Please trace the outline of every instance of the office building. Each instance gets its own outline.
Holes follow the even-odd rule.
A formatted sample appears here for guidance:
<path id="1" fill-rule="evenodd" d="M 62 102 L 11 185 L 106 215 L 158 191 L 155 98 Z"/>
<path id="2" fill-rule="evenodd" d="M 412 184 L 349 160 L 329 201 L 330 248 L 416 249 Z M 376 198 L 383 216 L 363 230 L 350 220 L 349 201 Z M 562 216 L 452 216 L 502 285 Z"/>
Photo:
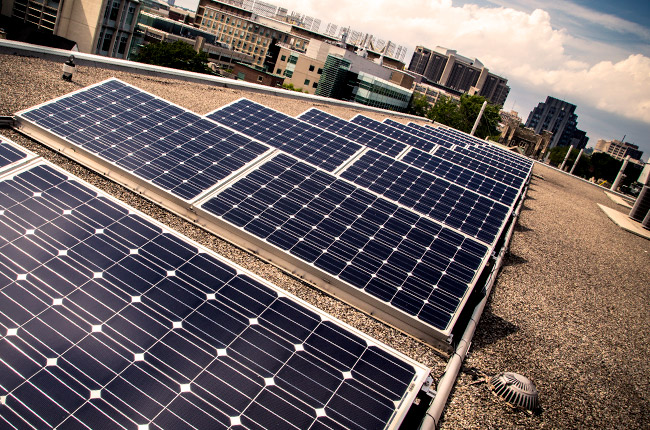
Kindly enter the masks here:
<path id="1" fill-rule="evenodd" d="M 458 54 L 457 51 L 444 48 L 439 46 L 432 50 L 422 46 L 417 46 L 412 57 L 408 70 L 422 76 L 424 82 L 447 91 L 480 95 L 486 98 L 490 103 L 503 106 L 510 90 L 506 79 L 490 72 L 478 59 L 471 59 Z"/>
<path id="2" fill-rule="evenodd" d="M 9 16 L 15 20 L 64 38 L 74 41 L 77 45 L 77 49 L 81 52 L 120 58 L 126 58 L 132 40 L 136 18 L 140 8 L 140 3 L 136 0 L 72 0 L 60 1 L 52 0 L 48 1 L 40 0 L 3 0 L 2 5 L 2 15 Z"/>
<path id="3" fill-rule="evenodd" d="M 595 147 L 594 152 L 603 152 L 608 154 L 618 160 L 622 160 L 629 155 L 631 160 L 641 160 L 644 151 L 640 151 L 638 145 L 620 141 L 615 139 L 607 141 L 603 139 L 599 139 Z"/>
<path id="4" fill-rule="evenodd" d="M 544 130 L 550 131 L 553 135 L 549 148 L 572 145 L 579 149 L 585 148 L 588 141 L 586 133 L 581 130 L 577 129 L 578 117 L 575 112 L 576 105 L 548 96 L 545 102 L 541 102 L 531 111 L 525 124 L 525 126 L 533 129 L 538 135 Z"/>

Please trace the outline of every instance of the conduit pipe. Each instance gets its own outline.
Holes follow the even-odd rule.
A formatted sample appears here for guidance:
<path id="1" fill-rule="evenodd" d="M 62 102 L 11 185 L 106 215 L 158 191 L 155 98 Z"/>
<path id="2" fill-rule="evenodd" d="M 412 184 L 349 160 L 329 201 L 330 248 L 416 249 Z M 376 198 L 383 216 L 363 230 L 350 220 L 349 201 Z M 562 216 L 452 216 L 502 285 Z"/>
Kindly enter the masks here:
<path id="1" fill-rule="evenodd" d="M 443 375 L 439 381 L 436 390 L 436 394 L 420 426 L 420 430 L 434 430 L 436 429 L 449 396 L 454 385 L 463 362 L 468 352 L 480 318 L 483 312 L 500 269 L 502 265 L 505 254 L 509 248 L 510 241 L 524 200 L 523 198 L 513 216 L 513 221 L 508 231 L 504 245 L 495 262 L 495 265 L 486 285 L 486 291 L 485 295 L 475 308 L 464 332 L 457 346 L 446 367 Z"/>

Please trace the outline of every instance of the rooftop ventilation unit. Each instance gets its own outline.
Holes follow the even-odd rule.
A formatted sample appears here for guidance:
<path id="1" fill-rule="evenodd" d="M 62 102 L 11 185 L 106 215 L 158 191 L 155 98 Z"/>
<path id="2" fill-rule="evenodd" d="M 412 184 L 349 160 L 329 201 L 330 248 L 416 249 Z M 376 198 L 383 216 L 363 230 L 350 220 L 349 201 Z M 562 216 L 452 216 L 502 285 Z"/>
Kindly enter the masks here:
<path id="1" fill-rule="evenodd" d="M 506 403 L 514 408 L 523 409 L 529 412 L 534 412 L 539 410 L 538 393 L 533 383 L 527 378 L 518 374 L 510 372 L 503 372 L 491 378 L 489 382 L 488 386 L 493 393 L 505 401 Z"/>

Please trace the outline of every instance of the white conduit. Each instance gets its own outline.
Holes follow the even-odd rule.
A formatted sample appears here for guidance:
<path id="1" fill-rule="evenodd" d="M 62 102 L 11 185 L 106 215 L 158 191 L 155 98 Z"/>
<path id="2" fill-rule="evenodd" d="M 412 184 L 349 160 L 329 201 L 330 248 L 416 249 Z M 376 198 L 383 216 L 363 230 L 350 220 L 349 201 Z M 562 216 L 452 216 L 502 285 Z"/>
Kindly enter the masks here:
<path id="1" fill-rule="evenodd" d="M 477 326 L 486 304 L 508 248 L 524 199 L 523 198 L 513 216 L 513 220 L 507 234 L 504 245 L 495 262 L 495 266 L 486 285 L 486 292 L 484 297 L 475 308 L 461 339 L 458 344 L 445 369 L 445 371 L 438 383 L 435 397 L 424 418 L 420 426 L 420 430 L 434 430 L 436 429 L 449 396 L 454 385 L 463 362 L 470 347 Z"/>

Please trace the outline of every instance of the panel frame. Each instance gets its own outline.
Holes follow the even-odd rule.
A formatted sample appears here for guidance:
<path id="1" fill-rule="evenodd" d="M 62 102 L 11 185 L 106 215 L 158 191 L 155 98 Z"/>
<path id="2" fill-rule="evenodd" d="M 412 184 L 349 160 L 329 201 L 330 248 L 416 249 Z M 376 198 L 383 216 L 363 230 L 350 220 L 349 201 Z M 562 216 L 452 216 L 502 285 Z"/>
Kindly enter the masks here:
<path id="1" fill-rule="evenodd" d="M 401 423 L 429 375 L 431 369 L 356 328 L 344 322 L 313 305 L 286 291 L 267 280 L 195 241 L 158 221 L 58 166 L 39 157 L 25 164 L 21 168 L 0 174 L 0 181 L 4 181 L 38 166 L 48 166 L 71 180 L 77 181 L 101 197 L 121 207 L 128 209 L 129 213 L 139 216 L 156 227 L 160 228 L 162 232 L 170 235 L 197 249 L 199 253 L 204 253 L 214 258 L 218 261 L 235 269 L 238 275 L 245 275 L 273 291 L 281 298 L 286 298 L 303 307 L 307 310 L 320 316 L 323 322 L 330 322 L 343 329 L 363 339 L 369 347 L 373 346 L 400 360 L 412 366 L 416 373 L 400 403 L 396 407 L 390 423 L 386 429 L 395 430 L 399 429 Z"/>

